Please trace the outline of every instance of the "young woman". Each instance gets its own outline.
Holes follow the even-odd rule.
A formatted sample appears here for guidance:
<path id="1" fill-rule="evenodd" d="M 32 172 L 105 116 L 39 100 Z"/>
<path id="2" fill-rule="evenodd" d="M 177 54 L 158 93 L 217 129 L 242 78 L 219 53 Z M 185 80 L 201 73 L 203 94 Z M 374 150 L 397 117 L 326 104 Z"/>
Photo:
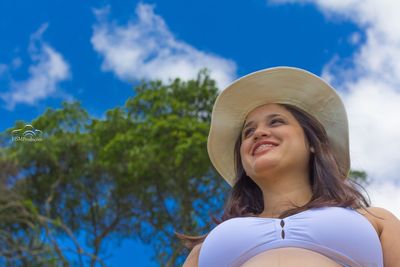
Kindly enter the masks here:
<path id="1" fill-rule="evenodd" d="M 213 109 L 211 126 L 208 141 L 208 152 L 212 163 L 221 176 L 233 187 L 220 223 L 207 235 L 198 237 L 183 237 L 192 249 L 183 267 L 232 267 L 236 266 L 251 267 L 277 266 L 284 267 L 338 267 L 342 266 L 361 267 L 400 267 L 400 221 L 391 213 L 383 208 L 371 207 L 354 183 L 347 178 L 350 168 L 347 118 L 343 103 L 332 87 L 315 75 L 297 68 L 277 67 L 256 72 L 243 77 L 231 84 L 218 96 Z"/>

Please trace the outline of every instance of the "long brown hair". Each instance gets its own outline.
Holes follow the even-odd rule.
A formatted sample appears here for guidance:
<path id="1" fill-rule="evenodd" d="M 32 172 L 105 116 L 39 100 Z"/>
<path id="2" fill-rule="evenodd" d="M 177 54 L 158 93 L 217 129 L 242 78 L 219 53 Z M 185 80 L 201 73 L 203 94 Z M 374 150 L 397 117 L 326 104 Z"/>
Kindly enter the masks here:
<path id="1" fill-rule="evenodd" d="M 312 197 L 310 201 L 303 206 L 297 206 L 293 203 L 294 208 L 284 211 L 278 218 L 283 218 L 313 208 L 332 206 L 341 207 L 349 207 L 356 209 L 370 207 L 370 203 L 359 190 L 360 187 L 365 190 L 362 185 L 351 179 L 348 179 L 347 174 L 341 170 L 337 160 L 334 155 L 325 130 L 319 121 L 311 115 L 300 109 L 294 106 L 286 104 L 280 104 L 290 112 L 300 124 L 302 128 L 310 146 L 314 148 L 314 153 L 310 154 L 309 166 L 310 174 L 310 184 L 312 188 Z M 235 144 L 234 153 L 235 158 L 236 180 L 225 205 L 224 211 L 220 220 L 212 219 L 218 224 L 224 221 L 235 217 L 256 216 L 264 210 L 264 205 L 262 191 L 254 181 L 246 174 L 242 165 L 240 154 L 241 136 L 239 135 Z M 207 235 L 197 236 L 193 236 L 178 234 L 177 235 L 184 243 L 186 247 L 191 248 L 198 244 L 203 242 Z"/>

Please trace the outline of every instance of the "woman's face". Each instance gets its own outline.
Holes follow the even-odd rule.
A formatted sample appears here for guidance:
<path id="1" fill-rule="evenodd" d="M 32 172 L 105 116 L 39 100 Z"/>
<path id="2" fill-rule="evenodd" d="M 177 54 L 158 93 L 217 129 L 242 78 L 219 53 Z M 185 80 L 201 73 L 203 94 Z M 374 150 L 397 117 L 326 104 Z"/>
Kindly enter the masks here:
<path id="1" fill-rule="evenodd" d="M 245 171 L 248 176 L 256 180 L 264 174 L 281 172 L 284 171 L 308 172 L 309 153 L 309 146 L 302 128 L 298 122 L 286 108 L 277 104 L 269 104 L 258 107 L 249 113 L 245 121 L 241 136 L 242 144 L 241 142 L 240 152 L 242 164 Z"/>

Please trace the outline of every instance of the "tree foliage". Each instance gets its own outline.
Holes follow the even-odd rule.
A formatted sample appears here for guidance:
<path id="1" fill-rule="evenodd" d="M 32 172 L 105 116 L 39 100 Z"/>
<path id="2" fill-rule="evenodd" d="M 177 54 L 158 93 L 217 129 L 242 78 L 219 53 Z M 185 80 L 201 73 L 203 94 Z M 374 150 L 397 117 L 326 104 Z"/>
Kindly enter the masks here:
<path id="1" fill-rule="evenodd" d="M 76 257 L 69 256 L 61 249 L 53 251 L 62 261 L 58 265 L 71 266 L 75 264 L 95 266 L 100 263 L 99 257 L 108 254 L 104 240 L 121 240 L 125 238 L 137 238 L 153 246 L 156 260 L 163 266 L 176 266 L 182 263 L 187 252 L 174 235 L 174 231 L 197 234 L 206 232 L 210 225 L 210 215 L 220 211 L 222 200 L 228 187 L 212 168 L 206 152 L 206 143 L 212 107 L 218 90 L 206 71 L 201 71 L 196 79 L 188 81 L 176 79 L 167 84 L 157 81 L 143 82 L 135 88 L 135 96 L 127 100 L 124 106 L 108 110 L 104 119 L 93 118 L 77 103 L 64 103 L 62 109 L 57 110 L 49 109 L 31 124 L 43 132 L 43 140 L 39 142 L 14 142 L 2 148 L 3 164 L 9 166 L 10 171 L 2 175 L 3 187 L 22 197 L 22 201 L 29 201 L 40 215 L 61 225 L 50 225 L 52 233 L 60 237 L 83 236 L 90 251 L 83 253 L 81 247 L 74 249 Z M 14 128 L 23 128 L 24 122 L 17 122 Z M 42 225 L 41 232 L 46 232 Z"/>

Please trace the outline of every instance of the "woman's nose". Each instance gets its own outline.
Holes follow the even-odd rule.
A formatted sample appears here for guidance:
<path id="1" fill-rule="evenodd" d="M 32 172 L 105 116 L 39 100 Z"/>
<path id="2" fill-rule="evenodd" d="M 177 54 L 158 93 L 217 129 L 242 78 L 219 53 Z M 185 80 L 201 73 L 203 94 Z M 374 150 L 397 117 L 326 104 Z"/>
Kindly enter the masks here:
<path id="1" fill-rule="evenodd" d="M 256 141 L 264 137 L 269 137 L 271 134 L 270 130 L 266 128 L 260 128 L 262 127 L 258 128 L 257 128 L 254 133 L 253 137 L 255 141 Z"/>

